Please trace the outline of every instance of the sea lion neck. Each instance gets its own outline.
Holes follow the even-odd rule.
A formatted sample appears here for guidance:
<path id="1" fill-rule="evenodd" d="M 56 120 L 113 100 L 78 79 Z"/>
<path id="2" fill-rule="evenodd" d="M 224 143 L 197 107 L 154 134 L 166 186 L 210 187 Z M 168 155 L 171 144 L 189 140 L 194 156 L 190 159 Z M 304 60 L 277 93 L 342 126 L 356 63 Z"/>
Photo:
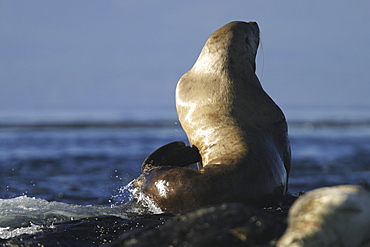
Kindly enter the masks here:
<path id="1" fill-rule="evenodd" d="M 194 73 L 209 74 L 220 78 L 237 79 L 235 78 L 230 78 L 234 75 L 238 75 L 238 80 L 250 80 L 250 75 L 255 73 L 256 66 L 255 62 L 259 41 L 259 29 L 257 23 L 253 22 L 244 22 L 236 21 L 228 24 L 215 31 L 208 39 L 192 69 Z M 251 81 L 256 81 L 255 86 L 260 86 L 258 79 Z"/>

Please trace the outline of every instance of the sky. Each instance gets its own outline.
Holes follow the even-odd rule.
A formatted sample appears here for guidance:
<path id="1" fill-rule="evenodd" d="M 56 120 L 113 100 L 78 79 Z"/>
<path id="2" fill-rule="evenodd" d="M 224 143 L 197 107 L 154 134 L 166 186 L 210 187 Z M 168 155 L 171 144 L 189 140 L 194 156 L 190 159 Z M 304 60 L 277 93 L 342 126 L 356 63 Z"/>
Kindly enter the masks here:
<path id="1" fill-rule="evenodd" d="M 300 106 L 361 106 L 370 107 L 370 47 L 370 1 L 319 1 L 315 0 L 305 1 L 290 0 L 282 1 L 271 0 L 239 1 L 209 0 L 189 1 L 109 0 L 105 1 L 89 0 L 60 1 L 48 0 L 0 0 L 0 111 L 76 111 L 80 110 L 119 111 L 146 109 L 150 111 L 163 110 L 175 111 L 175 89 L 178 79 L 192 67 L 209 35 L 223 25 L 233 20 L 256 21 L 261 29 L 261 44 L 257 57 L 257 74 L 265 90 L 281 107 Z"/>

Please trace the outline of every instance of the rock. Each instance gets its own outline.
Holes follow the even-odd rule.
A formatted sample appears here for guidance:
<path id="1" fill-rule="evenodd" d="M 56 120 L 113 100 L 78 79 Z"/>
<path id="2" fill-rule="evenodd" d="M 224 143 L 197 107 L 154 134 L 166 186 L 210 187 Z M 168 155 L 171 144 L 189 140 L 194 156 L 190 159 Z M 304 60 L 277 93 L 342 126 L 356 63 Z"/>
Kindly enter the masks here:
<path id="1" fill-rule="evenodd" d="M 124 219 L 113 216 L 105 216 L 93 217 L 77 220 L 66 221 L 54 224 L 53 227 L 44 227 L 41 233 L 23 235 L 9 239 L 3 240 L 0 239 L 0 246 L 27 246 L 31 247 L 35 246 L 72 246 L 85 247 L 98 246 L 109 243 L 113 240 L 117 239 L 123 232 L 130 232 L 134 233 L 138 231 L 143 231 L 157 227 L 162 224 L 172 216 L 169 215 L 146 215 L 129 219 Z"/>
<path id="2" fill-rule="evenodd" d="M 142 231 L 134 233 L 129 232 L 122 235 L 119 239 L 108 246 L 114 247 L 123 246 L 130 246 L 134 247 L 143 246 L 274 246 L 277 240 L 284 232 L 286 228 L 286 224 L 285 220 L 287 211 L 279 207 L 263 209 L 257 208 L 240 203 L 226 203 L 204 208 L 185 214 L 181 214 L 166 222 L 163 226 L 147 231 Z"/>

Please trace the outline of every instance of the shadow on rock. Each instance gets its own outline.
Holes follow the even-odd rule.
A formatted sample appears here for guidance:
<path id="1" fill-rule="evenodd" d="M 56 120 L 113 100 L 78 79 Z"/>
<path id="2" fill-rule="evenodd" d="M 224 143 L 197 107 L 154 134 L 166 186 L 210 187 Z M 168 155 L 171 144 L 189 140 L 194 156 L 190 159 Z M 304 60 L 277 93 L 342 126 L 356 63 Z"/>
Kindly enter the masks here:
<path id="1" fill-rule="evenodd" d="M 286 212 L 281 208 L 273 208 L 261 209 L 239 203 L 227 203 L 197 210 L 186 214 L 177 215 L 162 226 L 148 231 L 141 231 L 134 233 L 128 232 L 124 234 L 117 240 L 108 246 L 110 247 L 127 246 L 228 246 L 274 246 L 279 237 L 283 234 L 286 228 Z"/>

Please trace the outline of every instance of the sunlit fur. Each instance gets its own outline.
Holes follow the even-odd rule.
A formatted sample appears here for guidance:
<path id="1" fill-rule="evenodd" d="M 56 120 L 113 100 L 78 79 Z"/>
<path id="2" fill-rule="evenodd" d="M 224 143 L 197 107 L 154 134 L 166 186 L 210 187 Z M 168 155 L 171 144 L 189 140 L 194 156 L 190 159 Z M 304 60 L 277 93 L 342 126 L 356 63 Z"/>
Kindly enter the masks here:
<path id="1" fill-rule="evenodd" d="M 192 68 L 179 80 L 176 90 L 176 106 L 180 122 L 188 137 L 190 143 L 198 148 L 202 158 L 203 168 L 199 171 L 191 168 L 175 167 L 167 167 L 157 168 L 144 176 L 140 180 L 144 191 L 149 194 L 158 205 L 166 211 L 174 212 L 185 211 L 210 204 L 229 201 L 240 201 L 252 204 L 267 205 L 275 202 L 286 192 L 290 163 L 290 151 L 285 118 L 281 110 L 264 91 L 255 73 L 255 59 L 259 42 L 259 28 L 255 22 L 232 22 L 220 28 L 209 37 L 198 59 Z M 157 188 L 156 183 L 161 180 L 166 181 L 160 183 L 161 188 Z M 162 187 L 166 183 L 167 189 Z"/>

